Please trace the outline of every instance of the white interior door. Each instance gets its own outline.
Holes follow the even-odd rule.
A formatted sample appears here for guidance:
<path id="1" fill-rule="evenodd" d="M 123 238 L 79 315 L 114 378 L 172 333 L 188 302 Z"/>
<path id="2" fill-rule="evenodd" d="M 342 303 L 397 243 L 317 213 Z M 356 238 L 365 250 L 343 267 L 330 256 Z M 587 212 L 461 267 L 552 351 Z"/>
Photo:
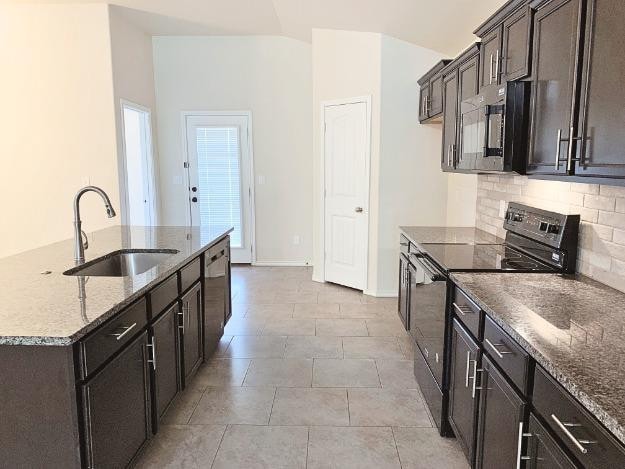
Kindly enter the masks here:
<path id="1" fill-rule="evenodd" d="M 123 194 L 122 198 L 123 208 L 122 213 L 123 223 L 127 225 L 135 225 L 152 226 L 157 225 L 155 183 L 151 137 L 151 115 L 150 110 L 141 106 L 122 101 L 123 140 L 124 150 L 124 177 L 122 190 Z"/>
<path id="2" fill-rule="evenodd" d="M 369 166 L 369 128 L 368 105 L 365 101 L 347 104 L 325 106 L 324 111 L 325 135 L 324 139 L 325 205 L 324 227 L 325 235 L 325 280 L 361 290 L 366 288 L 368 236 Z"/>
<path id="3" fill-rule="evenodd" d="M 252 209 L 250 129 L 249 115 L 211 115 L 187 115 L 185 119 L 189 178 L 189 194 L 191 226 L 201 226 L 203 234 L 212 237 L 230 228 L 234 228 L 231 237 L 232 263 L 252 263 Z"/>

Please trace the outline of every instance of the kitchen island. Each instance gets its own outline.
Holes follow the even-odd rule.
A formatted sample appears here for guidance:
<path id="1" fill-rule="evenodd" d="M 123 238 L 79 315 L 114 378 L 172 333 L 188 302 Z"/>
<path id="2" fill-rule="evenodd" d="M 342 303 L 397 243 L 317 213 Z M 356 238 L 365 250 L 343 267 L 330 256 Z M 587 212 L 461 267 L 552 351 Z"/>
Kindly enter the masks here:
<path id="1" fill-rule="evenodd" d="M 147 270 L 124 276 L 64 275 L 73 265 L 73 241 L 67 240 L 0 260 L 0 277 L 3 287 L 0 293 L 0 441 L 0 461 L 8 467 L 124 467 L 134 460 L 158 427 L 159 420 L 179 390 L 184 388 L 203 360 L 211 354 L 231 313 L 230 294 L 230 257 L 229 230 L 216 234 L 190 227 L 139 227 L 119 226 L 98 231 L 90 235 L 86 266 L 98 258 L 123 249 L 133 254 L 159 250 L 156 263 Z"/>

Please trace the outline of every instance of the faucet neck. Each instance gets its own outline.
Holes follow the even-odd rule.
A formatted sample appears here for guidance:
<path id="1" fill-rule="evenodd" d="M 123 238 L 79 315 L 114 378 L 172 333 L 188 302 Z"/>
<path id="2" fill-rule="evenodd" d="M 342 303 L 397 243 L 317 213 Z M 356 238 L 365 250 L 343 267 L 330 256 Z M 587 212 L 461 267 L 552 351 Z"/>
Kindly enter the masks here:
<path id="1" fill-rule="evenodd" d="M 74 225 L 75 259 L 76 264 L 81 264 L 85 262 L 84 253 L 85 246 L 82 241 L 82 234 L 80 212 L 80 201 L 83 195 L 88 192 L 95 192 L 102 198 L 109 218 L 113 218 L 116 214 L 108 196 L 102 189 L 96 186 L 86 186 L 78 191 L 74 199 Z"/>

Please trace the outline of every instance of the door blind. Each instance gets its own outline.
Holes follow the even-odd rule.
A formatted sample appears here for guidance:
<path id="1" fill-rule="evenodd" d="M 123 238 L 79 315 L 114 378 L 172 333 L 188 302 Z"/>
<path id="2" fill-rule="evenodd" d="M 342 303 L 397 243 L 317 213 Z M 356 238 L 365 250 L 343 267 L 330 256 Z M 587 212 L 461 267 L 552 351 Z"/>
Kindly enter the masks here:
<path id="1" fill-rule="evenodd" d="M 197 127 L 196 132 L 196 140 L 198 160 L 198 173 L 199 181 L 198 194 L 199 212 L 201 221 L 200 226 L 208 228 L 209 236 L 214 236 L 232 227 L 235 229 L 231 234 L 231 247 L 242 247 L 241 166 L 241 157 L 239 133 L 239 127 Z"/>

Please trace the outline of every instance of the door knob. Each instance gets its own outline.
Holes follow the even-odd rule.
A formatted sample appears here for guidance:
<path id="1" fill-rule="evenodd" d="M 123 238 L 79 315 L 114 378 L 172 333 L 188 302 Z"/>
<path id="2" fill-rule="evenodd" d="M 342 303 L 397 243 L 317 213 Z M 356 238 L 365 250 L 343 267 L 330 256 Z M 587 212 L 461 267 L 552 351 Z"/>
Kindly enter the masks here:
<path id="1" fill-rule="evenodd" d="M 363 212 L 363 208 L 361 207 L 356 207 L 355 210 L 355 212 L 359 213 Z"/>
<path id="2" fill-rule="evenodd" d="M 197 200 L 197 197 L 192 197 L 192 202 L 197 202 L 198 198 Z"/>
<path id="3" fill-rule="evenodd" d="M 192 193 L 193 192 L 197 192 L 197 186 L 196 188 L 195 186 L 191 188 Z"/>

